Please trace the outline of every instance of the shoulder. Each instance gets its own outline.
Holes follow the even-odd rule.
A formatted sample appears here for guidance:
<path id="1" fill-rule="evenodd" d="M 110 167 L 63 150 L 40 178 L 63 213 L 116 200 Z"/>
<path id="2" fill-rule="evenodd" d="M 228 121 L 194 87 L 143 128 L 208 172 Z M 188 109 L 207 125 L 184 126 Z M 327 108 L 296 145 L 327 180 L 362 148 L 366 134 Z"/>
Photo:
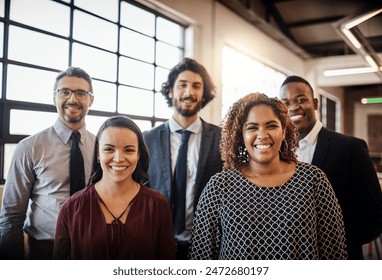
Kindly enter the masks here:
<path id="1" fill-rule="evenodd" d="M 77 209 L 85 204 L 89 203 L 95 196 L 96 192 L 93 185 L 87 187 L 82 190 L 77 192 L 71 196 L 63 203 L 62 208 L 61 206 L 62 211 L 67 211 L 75 209 Z"/>
<path id="2" fill-rule="evenodd" d="M 303 162 L 298 162 L 296 168 L 296 173 L 300 176 L 302 176 L 306 178 L 321 177 L 326 177 L 325 173 L 318 167 L 312 164 Z"/>
<path id="3" fill-rule="evenodd" d="M 168 128 L 168 122 L 166 122 L 156 127 L 154 127 L 149 130 L 147 130 L 142 133 L 145 139 L 149 139 L 155 137 L 159 132 L 160 131 L 164 130 Z"/>
<path id="4" fill-rule="evenodd" d="M 162 203 L 164 202 L 167 203 L 167 201 L 165 197 L 159 192 L 155 190 L 145 186 L 141 185 L 142 190 L 141 188 L 142 196 L 150 200 L 156 201 Z"/>
<path id="5" fill-rule="evenodd" d="M 366 145 L 366 142 L 362 139 L 337 132 L 324 128 L 322 128 L 319 133 L 318 137 L 327 137 L 341 144 L 364 145 Z"/>
<path id="6" fill-rule="evenodd" d="M 207 122 L 202 119 L 201 118 L 203 128 L 210 131 L 215 133 L 219 133 L 220 135 L 221 130 L 222 129 L 218 126 Z"/>

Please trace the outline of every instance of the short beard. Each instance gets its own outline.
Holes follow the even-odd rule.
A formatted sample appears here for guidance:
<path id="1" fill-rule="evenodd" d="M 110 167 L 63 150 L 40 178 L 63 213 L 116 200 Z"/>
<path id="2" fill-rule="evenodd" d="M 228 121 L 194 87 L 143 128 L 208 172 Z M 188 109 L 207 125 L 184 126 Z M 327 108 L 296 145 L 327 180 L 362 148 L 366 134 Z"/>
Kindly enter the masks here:
<path id="1" fill-rule="evenodd" d="M 174 100 L 173 103 L 173 105 L 178 113 L 179 113 L 184 117 L 190 117 L 196 115 L 202 108 L 202 104 L 201 102 L 197 102 L 197 104 L 194 109 L 182 109 L 182 108 L 179 101 L 178 100 Z"/>

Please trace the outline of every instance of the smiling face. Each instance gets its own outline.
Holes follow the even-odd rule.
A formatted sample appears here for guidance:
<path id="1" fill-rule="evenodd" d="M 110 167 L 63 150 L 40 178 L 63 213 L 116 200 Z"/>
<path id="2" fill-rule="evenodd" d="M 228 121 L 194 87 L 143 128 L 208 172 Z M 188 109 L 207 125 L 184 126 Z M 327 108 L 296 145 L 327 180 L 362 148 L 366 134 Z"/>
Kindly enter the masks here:
<path id="1" fill-rule="evenodd" d="M 250 161 L 256 164 L 267 165 L 279 159 L 279 151 L 285 135 L 285 132 L 280 121 L 274 113 L 271 107 L 267 105 L 254 105 L 249 112 L 247 118 L 242 127 L 243 138 L 245 146 L 249 155 Z"/>
<path id="2" fill-rule="evenodd" d="M 75 130 L 81 127 L 85 124 L 85 117 L 87 114 L 91 105 L 93 104 L 94 97 L 89 95 L 83 100 L 78 100 L 73 93 L 69 99 L 64 99 L 60 98 L 59 94 L 55 92 L 54 97 L 54 103 L 58 111 L 60 120 L 67 126 Z M 57 89 L 61 89 L 66 88 L 72 90 L 79 90 L 90 91 L 90 85 L 85 79 L 77 77 L 71 76 L 65 76 L 57 82 Z"/>
<path id="3" fill-rule="evenodd" d="M 139 158 L 138 141 L 137 135 L 131 130 L 127 128 L 111 127 L 107 127 L 103 132 L 99 139 L 98 157 L 103 173 L 103 179 L 110 181 L 108 182 L 121 183 L 132 179 L 132 175 L 137 166 Z"/>
<path id="4" fill-rule="evenodd" d="M 177 113 L 185 117 L 188 117 L 196 115 L 202 107 L 203 91 L 204 86 L 202 77 L 198 74 L 191 71 L 187 70 L 180 73 L 175 81 L 174 86 L 170 93 L 170 97 L 171 97 L 173 101 L 173 105 Z"/>
<path id="5" fill-rule="evenodd" d="M 315 112 L 318 107 L 318 100 L 312 96 L 313 94 L 310 89 L 306 84 L 299 82 L 291 82 L 281 87 L 280 92 L 280 98 L 283 103 L 288 107 L 288 113 L 298 130 L 299 135 L 298 138 L 303 139 L 311 130 L 314 126 L 316 122 L 316 116 Z"/>

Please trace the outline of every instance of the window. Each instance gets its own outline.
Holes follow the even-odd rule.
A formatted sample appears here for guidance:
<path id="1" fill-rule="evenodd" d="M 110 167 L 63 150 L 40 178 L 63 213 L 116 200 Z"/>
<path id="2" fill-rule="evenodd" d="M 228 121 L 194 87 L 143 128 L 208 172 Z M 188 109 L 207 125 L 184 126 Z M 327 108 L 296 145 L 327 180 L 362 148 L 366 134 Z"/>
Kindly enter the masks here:
<path id="1" fill-rule="evenodd" d="M 95 134 L 99 127 L 107 117 L 118 114 L 123 114 L 133 118 L 143 131 L 163 122 L 171 116 L 171 111 L 159 92 L 161 84 L 166 80 L 168 72 L 184 55 L 184 42 L 185 26 L 135 1 L 121 0 L 32 0 L 0 0 L 0 84 L 1 88 L 0 111 L 1 120 L 0 141 L 0 185 L 4 182 L 15 145 L 22 139 L 52 125 L 57 117 L 56 110 L 52 103 L 54 81 L 57 73 L 71 65 L 81 67 L 92 76 L 95 99 L 87 118 L 87 128 Z"/>
<path id="2" fill-rule="evenodd" d="M 222 118 L 224 118 L 230 106 L 240 98 L 251 92 L 260 92 L 272 97 L 278 97 L 279 88 L 286 77 L 286 75 L 258 61 L 227 46 L 223 48 L 222 92 Z"/>

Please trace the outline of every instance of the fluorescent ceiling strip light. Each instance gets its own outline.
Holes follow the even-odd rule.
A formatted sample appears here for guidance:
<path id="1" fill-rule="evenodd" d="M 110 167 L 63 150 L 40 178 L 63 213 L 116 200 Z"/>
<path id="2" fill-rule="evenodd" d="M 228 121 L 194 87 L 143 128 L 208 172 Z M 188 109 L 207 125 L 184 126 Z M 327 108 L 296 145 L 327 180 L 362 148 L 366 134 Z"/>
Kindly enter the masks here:
<path id="1" fill-rule="evenodd" d="M 350 29 L 357 25 L 358 25 L 363 22 L 376 15 L 382 12 L 382 8 L 377 10 L 373 12 L 371 12 L 369 13 L 359 17 L 345 24 L 345 28 L 348 29 Z"/>
<path id="2" fill-rule="evenodd" d="M 330 77 L 331 76 L 350 75 L 355 74 L 372 73 L 377 71 L 377 69 L 370 67 L 362 67 L 358 68 L 352 68 L 342 69 L 328 70 L 324 71 L 324 76 Z"/>
<path id="3" fill-rule="evenodd" d="M 370 55 L 366 55 L 365 57 L 366 61 L 370 64 L 371 67 L 377 71 L 379 67 L 378 66 L 376 62 L 374 60 Z"/>
<path id="4" fill-rule="evenodd" d="M 342 28 L 342 31 L 343 33 L 349 40 L 353 45 L 355 48 L 359 49 L 361 48 L 361 44 L 360 43 L 356 38 L 348 29 L 344 28 Z"/>

